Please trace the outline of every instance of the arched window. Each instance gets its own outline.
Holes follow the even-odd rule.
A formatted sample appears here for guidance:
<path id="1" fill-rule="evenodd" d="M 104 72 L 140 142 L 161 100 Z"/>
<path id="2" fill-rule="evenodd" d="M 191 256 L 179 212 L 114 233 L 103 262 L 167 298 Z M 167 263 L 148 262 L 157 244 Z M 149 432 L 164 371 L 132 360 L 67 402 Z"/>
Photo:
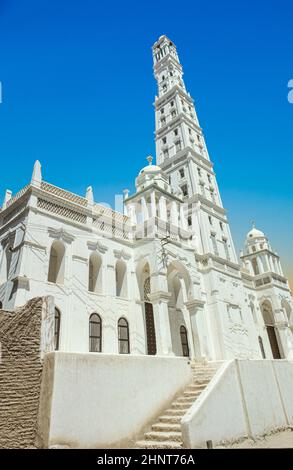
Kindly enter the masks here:
<path id="1" fill-rule="evenodd" d="M 89 351 L 92 352 L 101 352 L 102 350 L 102 322 L 101 318 L 97 313 L 93 313 L 90 317 L 89 322 Z"/>
<path id="2" fill-rule="evenodd" d="M 266 357 L 264 348 L 262 339 L 259 335 L 258 338 L 258 339 L 261 352 L 263 360 L 264 359 L 266 358 Z"/>
<path id="3" fill-rule="evenodd" d="M 187 331 L 185 327 L 186 326 L 181 325 L 180 330 L 181 343 L 182 347 L 182 352 L 184 357 L 189 357 L 189 349 Z"/>
<path id="4" fill-rule="evenodd" d="M 54 241 L 51 246 L 49 264 L 48 277 L 48 281 L 53 283 L 64 284 L 65 259 L 65 248 L 62 242 L 58 241 Z"/>
<path id="5" fill-rule="evenodd" d="M 89 275 L 88 290 L 91 292 L 102 292 L 102 271 L 101 267 L 102 263 L 101 257 L 96 253 L 92 253 L 89 260 Z"/>
<path id="6" fill-rule="evenodd" d="M 61 316 L 60 312 L 56 307 L 55 309 L 55 313 L 54 330 L 54 346 L 55 350 L 59 350 L 60 334 L 60 330 Z"/>
<path id="7" fill-rule="evenodd" d="M 129 334 L 129 328 L 127 320 L 124 318 L 120 318 L 118 322 L 118 339 L 119 353 L 122 354 L 128 354 L 130 353 Z"/>
<path id="8" fill-rule="evenodd" d="M 116 296 L 121 297 L 127 297 L 127 283 L 126 268 L 126 264 L 123 260 L 118 260 L 116 264 L 115 274 L 116 276 Z"/>
<path id="9" fill-rule="evenodd" d="M 3 307 L 1 300 L 0 303 L 0 309 L 4 308 Z"/>

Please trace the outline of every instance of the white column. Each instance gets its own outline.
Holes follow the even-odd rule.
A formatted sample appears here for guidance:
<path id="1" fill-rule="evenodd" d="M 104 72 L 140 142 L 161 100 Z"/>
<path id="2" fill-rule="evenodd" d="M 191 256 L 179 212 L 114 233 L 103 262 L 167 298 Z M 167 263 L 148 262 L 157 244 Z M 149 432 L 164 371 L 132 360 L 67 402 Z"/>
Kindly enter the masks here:
<path id="1" fill-rule="evenodd" d="M 185 214 L 184 207 L 185 206 L 182 202 L 180 205 L 180 223 L 181 227 L 185 230 L 187 230 L 187 222 Z"/>
<path id="2" fill-rule="evenodd" d="M 159 216 L 162 220 L 166 221 L 167 219 L 167 213 L 166 198 L 163 196 L 161 196 L 159 200 Z"/>
<path id="3" fill-rule="evenodd" d="M 132 224 L 136 225 L 137 224 L 136 207 L 136 203 L 134 203 L 130 205 L 129 204 L 128 208 Z"/>
<path id="4" fill-rule="evenodd" d="M 195 358 L 196 356 L 194 347 L 193 334 L 191 321 L 188 309 L 184 307 L 183 312 L 183 314 L 188 334 L 188 343 L 190 356 L 191 358 Z M 187 296 L 185 283 L 182 277 L 180 275 L 179 280 L 183 294 L 183 298 L 184 304 L 187 302 Z"/>
<path id="5" fill-rule="evenodd" d="M 279 274 L 283 276 L 283 273 L 280 261 L 277 257 L 276 259 L 276 261 L 278 268 Z"/>
<path id="6" fill-rule="evenodd" d="M 172 201 L 171 206 L 171 211 L 170 215 L 171 219 L 171 223 L 174 225 L 178 225 L 178 212 L 177 203 L 174 201 Z"/>
<path id="7" fill-rule="evenodd" d="M 269 265 L 271 272 L 276 272 L 276 267 L 274 261 L 271 256 L 272 255 L 267 255 Z"/>
<path id="8" fill-rule="evenodd" d="M 144 221 L 148 220 L 149 216 L 148 215 L 148 211 L 147 204 L 144 196 L 143 198 L 142 196 L 141 200 L 141 204 L 143 217 L 143 221 Z"/>
<path id="9" fill-rule="evenodd" d="M 151 217 L 156 217 L 156 198 L 155 193 L 153 190 L 151 193 Z"/>
<path id="10" fill-rule="evenodd" d="M 168 308 L 168 304 L 170 297 L 171 293 L 159 291 L 149 295 L 150 300 L 153 306 L 154 317 L 156 337 L 157 355 L 161 355 L 174 356 L 174 354 L 172 346 L 172 342 L 170 325 Z"/>
<path id="11" fill-rule="evenodd" d="M 202 304 L 197 301 L 189 301 L 185 303 L 185 304 L 189 312 L 190 318 L 191 327 L 193 342 L 193 349 L 195 357 L 200 358 L 201 356 L 200 340 L 199 339 L 197 323 L 196 315 L 199 310 L 199 308 L 202 308 Z"/>
<path id="12" fill-rule="evenodd" d="M 256 256 L 256 263 L 258 267 L 259 273 L 259 274 L 263 274 L 264 271 L 262 261 L 259 256 Z"/>

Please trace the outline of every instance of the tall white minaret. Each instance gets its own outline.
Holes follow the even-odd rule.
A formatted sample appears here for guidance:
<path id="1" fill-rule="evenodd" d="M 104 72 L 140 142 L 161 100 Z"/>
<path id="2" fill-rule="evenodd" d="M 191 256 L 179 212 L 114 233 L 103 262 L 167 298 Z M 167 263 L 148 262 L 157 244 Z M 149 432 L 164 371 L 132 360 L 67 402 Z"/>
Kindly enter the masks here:
<path id="1" fill-rule="evenodd" d="M 199 124 L 193 101 L 185 86 L 183 78 L 183 69 L 180 63 L 176 47 L 164 34 L 153 46 L 153 52 L 154 74 L 158 84 L 158 95 L 155 99 L 156 131 L 156 150 L 157 164 L 169 175 L 171 187 L 175 193 L 181 192 L 185 200 L 189 204 L 188 221 L 201 236 L 201 254 L 210 253 L 216 257 L 225 259 L 234 263 L 238 262 L 225 211 L 223 207 L 212 163 L 211 163 L 202 130 Z"/>

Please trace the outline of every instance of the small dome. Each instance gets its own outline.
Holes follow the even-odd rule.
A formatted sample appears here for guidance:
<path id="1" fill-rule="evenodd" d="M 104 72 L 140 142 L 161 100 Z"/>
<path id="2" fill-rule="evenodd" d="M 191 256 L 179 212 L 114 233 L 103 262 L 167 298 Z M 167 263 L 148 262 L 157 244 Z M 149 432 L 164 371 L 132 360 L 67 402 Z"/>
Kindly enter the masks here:
<path id="1" fill-rule="evenodd" d="M 265 238 L 265 236 L 263 232 L 259 230 L 254 227 L 249 231 L 246 238 L 248 239 L 246 240 L 251 240 L 257 238 Z"/>
<path id="2" fill-rule="evenodd" d="M 147 159 L 149 163 L 150 164 L 146 166 L 140 170 L 139 175 L 147 174 L 155 174 L 161 172 L 162 170 L 159 166 L 155 165 L 152 164 L 153 158 L 152 156 L 148 156 Z"/>
<path id="3" fill-rule="evenodd" d="M 144 173 L 158 173 L 162 171 L 160 167 L 156 165 L 148 165 L 142 169 L 139 173 L 140 175 Z"/>

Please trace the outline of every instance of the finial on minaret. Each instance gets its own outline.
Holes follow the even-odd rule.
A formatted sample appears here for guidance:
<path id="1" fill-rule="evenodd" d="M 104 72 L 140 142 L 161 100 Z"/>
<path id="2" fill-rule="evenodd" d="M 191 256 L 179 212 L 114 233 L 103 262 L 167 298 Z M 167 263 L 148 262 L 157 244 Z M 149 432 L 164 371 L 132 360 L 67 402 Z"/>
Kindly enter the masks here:
<path id="1" fill-rule="evenodd" d="M 31 180 L 31 184 L 35 185 L 36 186 L 40 186 L 41 184 L 42 179 L 41 166 L 39 160 L 36 160 L 34 164 L 34 166 Z"/>
<path id="2" fill-rule="evenodd" d="M 11 199 L 12 195 L 12 191 L 8 189 L 7 189 L 5 193 L 4 199 L 2 207 L 3 211 L 5 209 L 8 202 Z"/>
<path id="3" fill-rule="evenodd" d="M 94 203 L 94 199 L 92 186 L 88 186 L 90 187 L 87 187 L 86 194 L 86 198 L 88 202 L 89 205 L 93 205 Z"/>
<path id="4" fill-rule="evenodd" d="M 150 155 L 146 158 L 149 163 L 149 165 L 152 165 L 153 157 Z"/>
<path id="5" fill-rule="evenodd" d="M 255 221 L 253 220 L 251 221 L 252 225 L 252 229 L 255 229 L 256 225 L 255 226 Z"/>
<path id="6" fill-rule="evenodd" d="M 129 193 L 129 189 L 124 189 L 123 192 L 124 196 L 124 200 L 128 198 Z"/>

